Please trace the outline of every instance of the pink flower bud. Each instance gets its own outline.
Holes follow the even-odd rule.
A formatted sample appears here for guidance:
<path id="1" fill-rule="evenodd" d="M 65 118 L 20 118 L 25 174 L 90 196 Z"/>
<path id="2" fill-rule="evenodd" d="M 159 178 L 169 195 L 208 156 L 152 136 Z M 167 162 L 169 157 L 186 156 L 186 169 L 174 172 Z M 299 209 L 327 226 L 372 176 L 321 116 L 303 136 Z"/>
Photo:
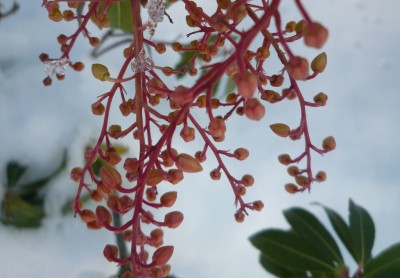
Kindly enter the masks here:
<path id="1" fill-rule="evenodd" d="M 245 114 L 249 119 L 258 121 L 262 119 L 264 117 L 265 113 L 265 107 L 260 103 L 258 99 L 254 98 L 249 98 L 251 99 L 247 99 L 244 105 L 244 110 Z"/>
<path id="2" fill-rule="evenodd" d="M 158 266 L 162 266 L 166 264 L 168 262 L 172 255 L 174 250 L 174 247 L 172 246 L 165 246 L 158 248 L 153 254 L 152 259 L 154 263 Z"/>
<path id="3" fill-rule="evenodd" d="M 252 98 L 254 94 L 257 87 L 258 79 L 256 75 L 252 73 L 248 72 L 244 73 L 246 74 L 241 74 L 239 73 L 235 75 L 234 80 L 237 86 L 238 92 L 240 95 L 246 98 Z"/>
<path id="4" fill-rule="evenodd" d="M 165 215 L 164 220 L 166 226 L 170 228 L 176 228 L 180 225 L 184 218 L 184 216 L 181 212 L 177 211 L 173 211 Z"/>
<path id="5" fill-rule="evenodd" d="M 176 166 L 178 169 L 188 173 L 193 173 L 202 171 L 203 169 L 200 163 L 193 157 L 187 154 L 183 153 L 178 155 L 175 162 Z"/>

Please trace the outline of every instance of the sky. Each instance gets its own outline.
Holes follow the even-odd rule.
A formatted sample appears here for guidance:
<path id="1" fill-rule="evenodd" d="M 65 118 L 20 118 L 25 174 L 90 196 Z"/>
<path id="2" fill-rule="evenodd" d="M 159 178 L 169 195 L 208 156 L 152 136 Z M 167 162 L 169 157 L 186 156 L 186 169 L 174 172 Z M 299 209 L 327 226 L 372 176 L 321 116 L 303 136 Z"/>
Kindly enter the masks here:
<path id="1" fill-rule="evenodd" d="M 282 153 L 297 153 L 303 145 L 274 136 L 267 126 L 277 122 L 295 123 L 300 119 L 294 102 L 266 106 L 266 117 L 258 123 L 241 120 L 230 123 L 224 147 L 231 149 L 244 146 L 250 150 L 251 157 L 242 163 L 231 162 L 228 167 L 238 176 L 251 172 L 257 183 L 246 193 L 246 201 L 262 199 L 265 205 L 263 212 L 252 212 L 241 225 L 234 221 L 233 195 L 226 181 L 211 182 L 207 174 L 215 165 L 205 165 L 206 172 L 187 176 L 177 188 L 179 196 L 174 208 L 185 213 L 185 220 L 178 229 L 166 232 L 165 242 L 176 246 L 171 262 L 174 274 L 179 278 L 230 277 L 270 277 L 258 263 L 258 252 L 247 239 L 260 230 L 273 227 L 287 229 L 288 225 L 282 214 L 283 210 L 296 206 L 311 210 L 325 223 L 329 223 L 321 209 L 309 204 L 316 201 L 334 209 L 346 218 L 349 197 L 368 210 L 375 222 L 377 232 L 373 255 L 400 240 L 400 176 L 399 156 L 400 114 L 398 108 L 400 104 L 400 70 L 395 66 L 399 64 L 400 22 L 397 14 L 400 3 L 394 0 L 379 1 L 365 0 L 329 0 L 325 1 L 310 0 L 305 1 L 311 16 L 329 28 L 330 38 L 323 50 L 328 54 L 328 66 L 325 72 L 313 81 L 301 86 L 306 96 L 310 97 L 323 90 L 329 97 L 327 107 L 309 110 L 309 123 L 313 141 L 317 142 L 329 135 L 334 135 L 338 149 L 321 157 L 313 156 L 313 169 L 326 171 L 329 178 L 326 182 L 314 185 L 311 193 L 289 195 L 282 186 L 290 180 L 285 168 L 277 162 L 277 156 Z M 108 87 L 93 79 L 89 70 L 79 74 L 69 71 L 65 80 L 45 89 L 41 83 L 45 74 L 37 56 L 45 50 L 54 56 L 58 54 L 56 38 L 59 33 L 71 33 L 75 24 L 49 23 L 45 10 L 40 7 L 41 1 L 23 1 L 18 13 L 0 22 L 0 127 L 2 131 L 0 153 L 0 184 L 5 182 L 5 165 L 12 159 L 30 166 L 26 179 L 43 176 L 59 162 L 64 149 L 69 150 L 68 168 L 81 165 L 83 147 L 95 139 L 102 123 L 90 113 L 90 104 Z M 10 227 L 0 226 L 0 273 L 2 277 L 50 277 L 93 278 L 110 277 L 117 270 L 101 256 L 104 245 L 113 242 L 113 236 L 104 231 L 88 231 L 78 218 L 60 215 L 60 207 L 74 194 L 75 184 L 70 181 L 67 170 L 51 183 L 46 193 L 46 217 L 41 228 L 36 230 L 20 230 Z M 89 56 L 90 48 L 81 40 L 71 59 L 94 63 Z M 118 57 L 110 54 L 99 58 L 113 73 L 118 70 Z M 160 39 L 171 39 L 171 26 L 164 22 L 157 27 L 156 36 Z M 298 16 L 288 1 L 282 1 L 284 17 Z M 178 16 L 182 13 L 174 8 L 170 14 Z M 173 28 L 180 31 L 182 26 L 178 24 Z M 1 197 L 5 187 L 0 186 Z M 7 5 L 11 1 L 1 1 Z"/>

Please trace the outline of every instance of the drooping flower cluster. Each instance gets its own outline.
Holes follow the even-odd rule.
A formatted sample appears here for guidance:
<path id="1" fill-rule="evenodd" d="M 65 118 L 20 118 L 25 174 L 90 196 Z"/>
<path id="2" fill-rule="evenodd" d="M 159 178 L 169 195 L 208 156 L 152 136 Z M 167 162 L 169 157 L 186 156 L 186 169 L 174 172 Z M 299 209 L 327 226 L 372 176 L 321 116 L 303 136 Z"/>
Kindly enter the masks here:
<path id="1" fill-rule="evenodd" d="M 155 209 L 173 207 L 178 195 L 177 191 L 167 188 L 183 181 L 185 175 L 203 171 L 202 165 L 210 156 L 215 158 L 217 165 L 210 173 L 211 180 L 219 180 L 224 174 L 232 190 L 237 210 L 234 215 L 236 221 L 242 222 L 250 210 L 260 211 L 263 207 L 262 201 L 245 202 L 243 198 L 255 181 L 250 173 L 238 178 L 226 166 L 226 159 L 246 160 L 250 153 L 243 146 L 231 151 L 222 150 L 217 143 L 224 141 L 227 129 L 227 122 L 238 116 L 244 116 L 251 120 L 259 121 L 264 118 L 267 104 L 273 104 L 285 100 L 297 99 L 301 109 L 299 126 L 292 128 L 281 122 L 270 126 L 275 134 L 295 140 L 302 138 L 305 143 L 304 152 L 294 158 L 287 154 L 279 155 L 279 161 L 288 167 L 289 174 L 294 177 L 295 182 L 285 185 L 287 192 L 294 193 L 310 189 L 312 182 L 326 180 L 326 174 L 321 171 L 314 176 L 311 166 L 312 151 L 321 154 L 335 149 L 335 140 L 330 136 L 323 141 L 321 149 L 312 144 L 307 120 L 307 108 L 325 106 L 328 97 L 323 93 L 316 94 L 312 101 L 306 101 L 300 89 L 300 82 L 311 80 L 324 71 L 328 59 L 324 52 L 317 55 L 310 64 L 306 58 L 293 53 L 290 43 L 304 39 L 305 46 L 321 48 L 329 35 L 324 26 L 310 18 L 300 0 L 294 1 L 303 19 L 281 23 L 280 0 L 264 1 L 216 0 L 214 13 L 205 13 L 199 1 L 183 0 L 176 4 L 187 10 L 186 23 L 193 31 L 187 35 L 197 34 L 201 37 L 188 43 L 174 42 L 169 44 L 161 42 L 155 43 L 151 39 L 158 24 L 163 22 L 166 4 L 163 0 L 57 0 L 51 1 L 43 0 L 52 21 L 78 21 L 78 30 L 70 36 L 62 35 L 58 37 L 62 53 L 60 59 L 50 59 L 47 54 L 42 54 L 41 59 L 46 65 L 48 76 L 43 83 L 50 86 L 52 73 L 64 76 L 67 63 L 75 70 L 82 70 L 83 64 L 69 62 L 70 53 L 79 35 L 85 35 L 91 45 L 96 46 L 101 42 L 98 38 L 89 36 L 88 25 L 91 21 L 100 28 L 109 28 L 117 17 L 113 12 L 117 6 L 127 4 L 132 20 L 126 29 L 131 30 L 132 42 L 122 52 L 125 59 L 117 76 L 112 77 L 104 64 L 93 64 L 91 68 L 94 77 L 101 81 L 110 82 L 110 90 L 99 97 L 91 106 L 93 114 L 103 117 L 103 125 L 95 147 L 85 152 L 85 166 L 72 169 L 71 178 L 79 184 L 73 208 L 91 230 L 104 228 L 118 234 L 123 234 L 125 240 L 131 243 L 130 253 L 122 257 L 116 245 L 106 245 L 104 255 L 108 260 L 130 267 L 121 277 L 167 277 L 170 268 L 167 263 L 174 250 L 173 246 L 163 245 L 163 228 L 177 228 L 185 218 L 182 212 L 173 210 L 166 213 L 163 220 L 157 219 L 151 212 Z M 148 52 L 153 55 L 166 53 L 167 45 L 187 58 L 183 66 L 178 67 L 155 65 Z M 119 139 L 129 135 L 136 143 L 135 156 L 122 158 L 114 146 Z M 175 143 L 177 133 L 186 142 L 192 142 L 196 137 L 202 139 L 203 147 L 191 154 L 178 151 Z M 172 86 L 162 76 L 181 75 L 186 73 L 197 78 L 191 86 Z M 214 97 L 214 90 L 222 78 L 229 78 L 236 88 L 223 99 Z M 119 113 L 131 120 L 131 125 L 125 127 L 109 121 L 113 103 L 119 104 Z M 82 207 L 81 198 L 85 190 L 99 204 L 94 211 Z M 271 74 L 269 67 L 270 56 L 274 54 L 282 64 L 282 70 Z M 113 221 L 115 215 L 129 214 L 129 220 L 118 226 Z M 98 158 L 105 163 L 97 176 L 93 169 L 93 165 Z M 196 110 L 204 111 L 207 121 L 206 125 L 193 115 Z M 167 114 L 157 107 L 162 103 L 168 103 L 170 110 Z M 142 23 L 142 7 L 148 14 L 148 22 Z M 60 6 L 64 1 L 70 6 L 61 13 Z M 150 233 L 145 232 L 144 224 L 155 227 Z M 250 27 L 242 22 L 248 17 L 253 23 Z M 150 38 L 146 39 L 143 32 L 150 29 Z M 305 165 L 303 169 L 295 165 L 303 161 Z M 150 247 L 155 248 L 150 260 L 149 255 Z M 255 41 L 262 41 L 256 46 Z"/>

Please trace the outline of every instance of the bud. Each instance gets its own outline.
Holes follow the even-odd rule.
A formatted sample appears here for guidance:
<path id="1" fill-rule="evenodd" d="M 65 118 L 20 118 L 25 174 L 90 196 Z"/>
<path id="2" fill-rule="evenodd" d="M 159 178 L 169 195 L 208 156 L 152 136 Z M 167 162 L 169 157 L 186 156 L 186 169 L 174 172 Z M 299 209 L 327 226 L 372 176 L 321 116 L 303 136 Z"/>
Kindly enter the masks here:
<path id="1" fill-rule="evenodd" d="M 184 176 L 182 170 L 176 169 L 170 169 L 168 172 L 168 180 L 171 184 L 175 184 L 174 185 L 178 183 L 182 180 L 183 180 Z"/>
<path id="2" fill-rule="evenodd" d="M 117 204 L 119 211 L 124 212 L 122 213 L 129 211 L 134 205 L 134 200 L 128 196 L 126 195 L 122 195 L 118 200 L 118 204 Z"/>
<path id="3" fill-rule="evenodd" d="M 180 135 L 185 142 L 189 142 L 194 140 L 195 138 L 195 129 L 191 127 L 184 126 L 181 131 L 180 134 Z"/>
<path id="4" fill-rule="evenodd" d="M 107 166 L 103 166 L 100 171 L 100 176 L 103 184 L 107 187 L 111 189 L 116 189 L 116 188 L 121 186 L 122 182 L 121 176 L 118 171 L 112 168 Z"/>
<path id="5" fill-rule="evenodd" d="M 227 95 L 226 98 L 226 103 L 231 104 L 235 103 L 237 101 L 238 97 L 239 96 L 235 93 L 231 93 Z"/>
<path id="6" fill-rule="evenodd" d="M 244 213 L 241 211 L 239 211 L 234 214 L 235 219 L 238 223 L 242 223 L 244 221 L 245 217 Z"/>
<path id="7" fill-rule="evenodd" d="M 96 211 L 96 221 L 102 224 L 111 224 L 112 220 L 112 216 L 109 210 L 103 206 L 97 206 Z"/>
<path id="8" fill-rule="evenodd" d="M 274 124 L 270 125 L 271 130 L 277 135 L 281 137 L 287 137 L 289 135 L 290 129 L 286 124 L 280 123 L 276 123 L 278 124 Z"/>
<path id="9" fill-rule="evenodd" d="M 285 189 L 288 193 L 293 194 L 297 193 L 299 190 L 297 186 L 292 183 L 289 183 L 285 185 Z"/>
<path id="10" fill-rule="evenodd" d="M 86 223 L 88 223 L 96 220 L 96 216 L 94 212 L 90 210 L 86 209 L 82 210 L 82 211 L 80 215 L 81 219 Z"/>
<path id="11" fill-rule="evenodd" d="M 241 184 L 242 184 L 247 187 L 249 187 L 253 185 L 254 183 L 254 179 L 252 175 L 247 174 L 243 176 L 241 180 Z"/>
<path id="12" fill-rule="evenodd" d="M 100 102 L 96 102 L 91 105 L 92 113 L 95 115 L 102 115 L 104 113 L 105 109 L 104 105 Z"/>
<path id="13" fill-rule="evenodd" d="M 131 103 L 127 102 L 122 102 L 119 106 L 120 111 L 123 116 L 127 116 L 132 112 L 132 108 Z"/>
<path id="14" fill-rule="evenodd" d="M 110 262 L 116 261 L 115 260 L 118 256 L 118 248 L 117 246 L 108 244 L 109 245 L 106 245 L 103 251 L 103 254 L 106 259 Z"/>
<path id="15" fill-rule="evenodd" d="M 155 187 L 151 187 L 146 189 L 146 197 L 149 202 L 154 202 L 156 200 L 157 196 L 157 190 L 155 190 Z"/>
<path id="16" fill-rule="evenodd" d="M 311 68 L 314 72 L 321 73 L 325 70 L 327 63 L 327 56 L 325 52 L 322 52 L 313 59 L 311 63 Z"/>
<path id="17" fill-rule="evenodd" d="M 203 169 L 200 163 L 193 157 L 187 154 L 183 153 L 178 155 L 175 162 L 176 166 L 178 169 L 188 173 L 193 173 L 202 171 Z"/>
<path id="18" fill-rule="evenodd" d="M 158 248 L 153 254 L 152 259 L 154 263 L 158 266 L 162 266 L 166 264 L 168 262 L 172 255 L 174 250 L 174 247 L 172 246 L 165 246 Z"/>
<path id="19" fill-rule="evenodd" d="M 210 122 L 208 129 L 210 133 L 213 137 L 220 137 L 225 135 L 226 130 L 226 126 L 225 121 L 221 116 L 217 116 L 212 120 Z"/>
<path id="20" fill-rule="evenodd" d="M 164 43 L 157 43 L 155 47 L 155 50 L 158 52 L 156 53 L 162 54 L 166 52 L 166 47 Z"/>
<path id="21" fill-rule="evenodd" d="M 122 131 L 121 126 L 119 125 L 110 125 L 108 129 L 108 133 L 111 137 L 116 139 L 121 135 Z"/>
<path id="22" fill-rule="evenodd" d="M 81 62 L 77 62 L 71 65 L 73 66 L 70 67 L 74 68 L 72 69 L 78 72 L 82 71 L 84 68 L 84 64 Z"/>
<path id="23" fill-rule="evenodd" d="M 244 104 L 244 112 L 245 114 L 249 119 L 258 121 L 262 119 L 264 117 L 265 113 L 265 107 L 260 103 L 258 99 L 254 98 L 250 98 L 246 100 Z"/>
<path id="24" fill-rule="evenodd" d="M 294 177 L 298 175 L 300 172 L 298 167 L 296 166 L 291 166 L 289 167 L 288 167 L 287 171 L 289 175 Z"/>
<path id="25" fill-rule="evenodd" d="M 221 173 L 219 169 L 214 169 L 210 172 L 210 176 L 212 180 L 220 180 L 221 176 Z"/>
<path id="26" fill-rule="evenodd" d="M 166 214 L 164 218 L 165 225 L 170 228 L 177 228 L 182 222 L 184 218 L 184 216 L 181 212 L 177 211 L 173 211 Z"/>
<path id="27" fill-rule="evenodd" d="M 127 172 L 128 173 L 134 173 L 138 171 L 139 165 L 138 160 L 135 158 L 127 158 L 124 163 L 124 168 Z"/>
<path id="28" fill-rule="evenodd" d="M 309 68 L 308 61 L 304 58 L 297 56 L 296 56 L 289 60 L 289 61 L 287 65 L 286 66 L 287 71 L 292 78 L 296 80 L 306 80 L 309 76 Z"/>
<path id="29" fill-rule="evenodd" d="M 256 211 L 261 211 L 263 209 L 264 205 L 262 201 L 258 200 L 259 201 L 254 201 L 253 204 L 253 206 Z"/>
<path id="30" fill-rule="evenodd" d="M 286 154 L 282 154 L 278 156 L 278 159 L 281 164 L 286 165 L 290 165 L 288 164 L 292 163 L 292 160 L 290 156 L 291 155 Z"/>
<path id="31" fill-rule="evenodd" d="M 300 186 L 303 187 L 308 187 L 310 185 L 310 181 L 309 180 L 306 176 L 299 175 L 298 174 L 295 178 L 296 183 Z"/>
<path id="32" fill-rule="evenodd" d="M 98 79 L 102 81 L 106 81 L 110 76 L 110 74 L 107 67 L 101 64 L 92 64 L 92 73 L 95 78 Z"/>
<path id="33" fill-rule="evenodd" d="M 164 178 L 162 174 L 156 169 L 151 169 L 146 181 L 146 185 L 153 186 L 155 186 L 164 180 Z"/>
<path id="34" fill-rule="evenodd" d="M 158 228 L 151 231 L 150 235 L 151 243 L 150 241 L 151 246 L 158 247 L 162 245 L 163 243 L 163 238 L 164 234 L 162 229 Z"/>
<path id="35" fill-rule="evenodd" d="M 321 105 L 321 106 L 325 106 L 328 99 L 328 96 L 325 94 L 321 92 L 316 95 L 315 95 L 313 99 L 315 103 Z"/>
<path id="36" fill-rule="evenodd" d="M 320 171 L 316 174 L 315 178 L 317 182 L 322 182 L 326 180 L 327 178 L 327 176 L 325 172 L 324 171 Z"/>
<path id="37" fill-rule="evenodd" d="M 73 181 L 78 182 L 80 181 L 81 177 L 82 168 L 80 167 L 76 167 L 72 169 L 70 173 L 70 177 Z"/>
<path id="38" fill-rule="evenodd" d="M 243 148 L 239 148 L 234 151 L 234 157 L 239 160 L 242 161 L 249 157 L 249 151 L 247 149 Z"/>
<path id="39" fill-rule="evenodd" d="M 192 90 L 188 90 L 188 88 L 184 86 L 179 86 L 175 88 L 174 92 L 170 95 L 172 100 L 176 103 L 182 106 L 193 101 L 193 94 Z"/>
<path id="40" fill-rule="evenodd" d="M 304 43 L 308 46 L 316 48 L 321 48 L 325 43 L 328 37 L 329 32 L 328 31 L 323 25 L 317 22 L 315 22 L 311 24 L 307 24 L 304 28 L 303 33 L 304 31 Z"/>
<path id="41" fill-rule="evenodd" d="M 322 147 L 324 151 L 328 152 L 334 150 L 336 148 L 336 144 L 335 140 L 333 136 L 329 136 L 323 140 Z"/>
<path id="42" fill-rule="evenodd" d="M 108 164 L 113 165 L 114 165 L 118 164 L 121 160 L 121 156 L 120 156 L 115 148 L 110 148 L 106 150 L 105 155 L 105 160 Z"/>
<path id="43" fill-rule="evenodd" d="M 279 87 L 283 84 L 284 80 L 284 76 L 282 75 L 272 75 L 270 81 L 271 86 L 275 87 Z"/>
<path id="44" fill-rule="evenodd" d="M 244 73 L 246 74 L 236 74 L 234 77 L 234 81 L 237 85 L 238 93 L 242 96 L 246 98 L 249 98 L 253 96 L 257 87 L 258 79 L 256 75 L 252 73 L 248 72 Z"/>
<path id="45" fill-rule="evenodd" d="M 177 198 L 177 192 L 175 191 L 170 191 L 172 192 L 168 192 L 162 195 L 160 199 L 160 203 L 165 207 L 169 207 L 173 206 Z"/>

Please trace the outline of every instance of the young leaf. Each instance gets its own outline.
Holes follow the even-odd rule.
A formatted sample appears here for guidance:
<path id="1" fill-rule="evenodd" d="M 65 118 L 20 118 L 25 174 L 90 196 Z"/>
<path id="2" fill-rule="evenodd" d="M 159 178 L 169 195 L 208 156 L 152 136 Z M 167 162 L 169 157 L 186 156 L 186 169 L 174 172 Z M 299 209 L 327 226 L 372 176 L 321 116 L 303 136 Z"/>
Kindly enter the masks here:
<path id="1" fill-rule="evenodd" d="M 367 262 L 370 258 L 372 249 L 374 243 L 375 231 L 373 220 L 369 214 L 365 209 L 355 204 L 350 198 L 349 203 L 349 224 L 351 235 L 353 242 L 353 246 L 356 258 L 356 260 L 361 266 L 365 266 Z"/>
<path id="2" fill-rule="evenodd" d="M 333 274 L 337 270 L 324 257 L 322 253 L 317 250 L 311 245 L 295 233 L 286 231 L 269 229 L 258 233 L 250 238 L 251 243 L 258 249 L 260 250 L 263 255 L 277 264 L 285 266 L 291 270 L 298 272 L 309 271 L 313 272 Z"/>
<path id="3" fill-rule="evenodd" d="M 290 277 L 305 278 L 308 276 L 307 275 L 305 271 L 301 272 L 296 272 L 292 270 L 291 270 L 283 265 L 278 264 L 264 255 L 260 254 L 260 256 L 259 260 L 261 265 L 269 272 L 273 274 L 278 277 L 283 277 L 281 278 Z"/>
<path id="4" fill-rule="evenodd" d="M 21 165 L 17 162 L 12 161 L 7 164 L 7 186 L 10 188 L 14 187 L 18 181 L 22 176 L 28 167 L 24 166 Z"/>
<path id="5" fill-rule="evenodd" d="M 355 260 L 356 260 L 355 251 L 354 252 L 353 242 L 349 226 L 346 223 L 340 215 L 333 210 L 318 203 L 313 203 L 319 205 L 325 210 L 330 222 L 334 229 L 336 233 L 339 237 L 347 249 L 354 259 Z"/>
<path id="6" fill-rule="evenodd" d="M 393 278 L 400 277 L 400 242 L 389 247 L 380 253 L 374 258 L 372 259 L 365 265 L 364 272 L 365 277 L 374 278 Z"/>
<path id="7" fill-rule="evenodd" d="M 116 29 L 120 29 L 125 32 L 128 33 L 132 32 L 132 15 L 130 1 L 128 0 L 123 0 L 111 4 L 109 8 L 106 13 L 110 21 L 110 27 Z"/>
<path id="8" fill-rule="evenodd" d="M 292 227 L 293 231 L 298 234 L 311 244 L 314 248 L 318 249 L 331 263 L 335 262 L 340 265 L 344 264 L 342 256 L 339 248 L 331 234 L 327 230 L 314 215 L 303 209 L 299 208 L 293 208 L 288 210 L 284 211 L 284 215 L 287 220 Z"/>

